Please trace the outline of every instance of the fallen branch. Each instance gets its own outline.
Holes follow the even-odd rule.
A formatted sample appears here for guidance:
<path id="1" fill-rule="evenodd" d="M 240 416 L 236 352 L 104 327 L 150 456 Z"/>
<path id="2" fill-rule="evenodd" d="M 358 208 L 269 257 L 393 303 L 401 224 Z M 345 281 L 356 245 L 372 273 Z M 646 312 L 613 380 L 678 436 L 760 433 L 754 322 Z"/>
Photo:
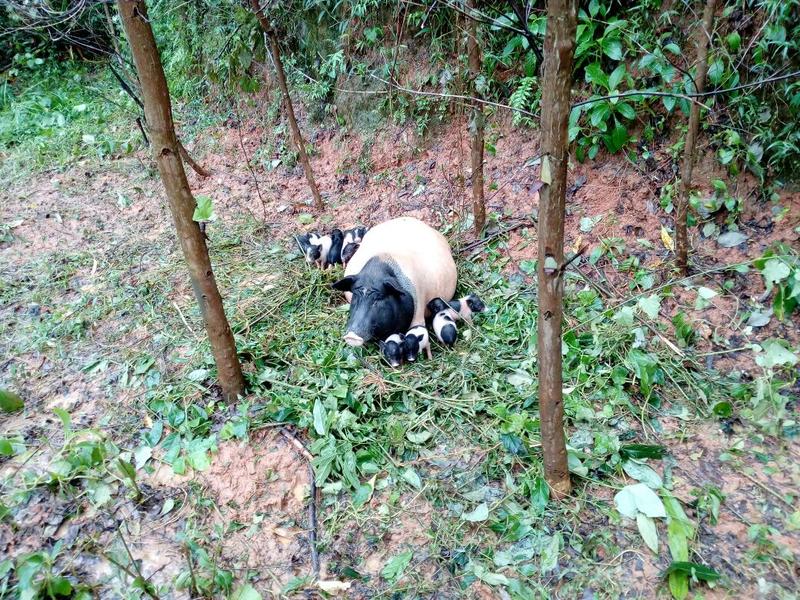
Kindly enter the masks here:
<path id="1" fill-rule="evenodd" d="M 513 222 L 509 226 L 497 229 L 483 238 L 472 241 L 461 248 L 460 253 L 464 254 L 472 251 L 468 258 L 472 258 L 477 254 L 476 250 L 478 250 L 485 245 L 494 240 L 504 235 L 522 227 L 529 225 L 533 225 L 535 221 L 528 217 L 522 217 L 517 222 Z"/>
<path id="2" fill-rule="evenodd" d="M 211 173 L 205 169 L 195 161 L 192 158 L 180 140 L 178 140 L 178 146 L 181 157 L 199 176 L 204 177 L 210 177 Z"/>
<path id="3" fill-rule="evenodd" d="M 317 490 L 313 465 L 313 457 L 306 447 L 296 436 L 292 431 L 286 428 L 281 428 L 279 431 L 283 437 L 297 449 L 298 453 L 302 455 L 307 461 L 308 473 L 310 490 L 309 511 L 309 542 L 311 554 L 312 571 L 315 578 L 319 578 L 320 568 L 319 556 L 317 548 L 317 533 L 318 529 L 316 508 L 317 498 Z"/>

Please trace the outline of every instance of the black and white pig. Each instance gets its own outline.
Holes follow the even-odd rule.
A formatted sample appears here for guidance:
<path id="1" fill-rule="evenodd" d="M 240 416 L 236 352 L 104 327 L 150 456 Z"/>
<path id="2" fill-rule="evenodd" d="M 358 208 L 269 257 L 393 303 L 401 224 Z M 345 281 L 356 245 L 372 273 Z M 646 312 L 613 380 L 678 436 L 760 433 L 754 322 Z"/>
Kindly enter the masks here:
<path id="1" fill-rule="evenodd" d="M 382 223 L 367 231 L 359 249 L 345 269 L 345 277 L 333 284 L 334 288 L 343 292 L 351 306 L 344 339 L 350 346 L 360 346 L 375 339 L 384 340 L 391 334 L 406 331 L 413 325 L 424 325 L 426 304 L 435 297 L 453 298 L 457 276 L 456 267 L 446 237 L 416 218 L 402 217 Z"/>
<path id="2" fill-rule="evenodd" d="M 322 255 L 322 245 L 320 241 L 320 236 L 315 232 L 310 232 L 302 235 L 296 236 L 296 240 L 302 251 L 308 264 L 318 264 Z"/>
<path id="3" fill-rule="evenodd" d="M 396 368 L 400 366 L 405 360 L 405 351 L 404 340 L 406 336 L 403 334 L 392 334 L 384 341 L 379 341 L 379 345 L 382 353 L 389 365 Z"/>
<path id="4" fill-rule="evenodd" d="M 435 298 L 428 303 L 427 307 L 431 317 L 432 328 L 438 340 L 447 347 L 452 348 L 457 340 L 458 335 L 455 321 L 458 317 L 456 311 L 446 302 L 440 298 Z"/>
<path id="5" fill-rule="evenodd" d="M 406 360 L 410 362 L 414 361 L 423 349 L 426 353 L 428 359 L 432 359 L 429 334 L 427 328 L 423 325 L 417 325 L 409 329 L 405 336 L 404 341 Z M 415 343 L 410 340 L 417 340 Z"/>
<path id="6" fill-rule="evenodd" d="M 449 302 L 450 307 L 462 318 L 469 323 L 471 323 L 473 314 L 483 312 L 487 309 L 485 305 L 476 294 L 473 293 L 466 296 Z"/>
<path id="7" fill-rule="evenodd" d="M 364 236 L 367 231 L 367 227 L 359 226 L 345 231 L 341 251 L 341 262 L 346 266 L 360 246 Z"/>

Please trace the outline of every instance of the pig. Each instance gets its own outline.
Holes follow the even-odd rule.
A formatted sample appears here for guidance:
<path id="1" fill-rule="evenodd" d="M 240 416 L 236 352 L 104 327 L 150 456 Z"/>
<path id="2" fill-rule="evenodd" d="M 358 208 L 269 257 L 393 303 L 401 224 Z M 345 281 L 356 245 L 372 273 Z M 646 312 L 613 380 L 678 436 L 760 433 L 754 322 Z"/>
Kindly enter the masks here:
<path id="1" fill-rule="evenodd" d="M 362 226 L 357 226 L 344 232 L 344 237 L 341 252 L 341 261 L 345 264 L 350 260 L 357 250 L 367 231 L 367 228 Z"/>
<path id="2" fill-rule="evenodd" d="M 483 312 L 487 309 L 485 305 L 476 294 L 472 293 L 467 296 L 457 299 L 449 301 L 450 308 L 451 306 L 459 316 L 469 323 L 471 323 L 473 313 L 478 313 Z"/>
<path id="3" fill-rule="evenodd" d="M 383 355 L 391 367 L 399 367 L 403 363 L 405 358 L 404 345 L 404 338 L 407 337 L 403 334 L 392 334 L 384 341 L 378 341 Z"/>
<path id="4" fill-rule="evenodd" d="M 350 308 L 344 341 L 351 346 L 360 346 L 377 339 L 383 340 L 390 335 L 399 331 L 406 331 L 413 325 L 424 325 L 427 302 L 436 297 L 453 298 L 456 283 L 457 271 L 447 240 L 442 234 L 415 218 L 403 217 L 382 223 L 367 231 L 357 252 L 347 265 L 344 277 L 331 286 L 344 293 Z"/>
<path id="5" fill-rule="evenodd" d="M 329 236 L 331 240 L 331 245 L 330 245 L 325 263 L 326 268 L 329 266 L 342 263 L 342 258 L 341 258 L 344 236 L 341 230 L 336 227 Z"/>
<path id="6" fill-rule="evenodd" d="M 354 243 L 350 243 L 346 245 L 343 245 L 341 255 L 341 260 L 345 268 L 349 262 L 355 254 L 361 244 Z"/>
<path id="7" fill-rule="evenodd" d="M 417 325 L 409 329 L 406 335 L 406 339 L 412 338 L 416 339 L 418 345 L 412 359 L 407 357 L 408 362 L 413 362 L 420 351 L 425 350 L 428 359 L 432 359 L 429 334 L 427 328 L 423 325 Z M 413 352 L 413 347 L 410 343 L 407 347 Z"/>
<path id="8" fill-rule="evenodd" d="M 432 317 L 432 326 L 437 339 L 442 343 L 449 348 L 453 347 L 457 339 L 457 327 L 454 320 L 459 317 L 455 310 L 446 302 L 440 298 L 435 298 L 428 303 L 427 307 L 429 312 Z"/>
<path id="9" fill-rule="evenodd" d="M 415 362 L 420 350 L 420 339 L 415 335 L 404 335 L 402 350 L 403 354 L 403 358 L 405 362 Z"/>
<path id="10" fill-rule="evenodd" d="M 304 255 L 306 260 L 310 264 L 314 264 L 318 262 L 321 256 L 321 249 L 320 236 L 315 232 L 310 232 L 296 237 L 296 240 Z"/>

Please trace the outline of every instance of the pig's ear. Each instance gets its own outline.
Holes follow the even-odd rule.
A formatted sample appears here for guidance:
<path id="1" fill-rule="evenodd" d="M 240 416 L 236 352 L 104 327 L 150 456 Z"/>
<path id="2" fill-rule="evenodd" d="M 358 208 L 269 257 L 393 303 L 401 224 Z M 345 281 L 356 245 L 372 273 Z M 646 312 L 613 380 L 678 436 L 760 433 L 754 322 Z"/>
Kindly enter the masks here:
<path id="1" fill-rule="evenodd" d="M 353 276 L 347 276 L 332 284 L 331 285 L 332 288 L 341 291 L 346 292 L 351 290 L 357 278 Z"/>
<path id="2" fill-rule="evenodd" d="M 400 286 L 398 282 L 390 279 L 385 281 L 383 285 L 384 291 L 387 295 L 391 295 L 400 296 L 406 293 Z"/>
<path id="3" fill-rule="evenodd" d="M 385 347 L 386 344 L 385 343 L 383 340 L 379 340 L 378 343 L 380 350 L 383 351 Z"/>

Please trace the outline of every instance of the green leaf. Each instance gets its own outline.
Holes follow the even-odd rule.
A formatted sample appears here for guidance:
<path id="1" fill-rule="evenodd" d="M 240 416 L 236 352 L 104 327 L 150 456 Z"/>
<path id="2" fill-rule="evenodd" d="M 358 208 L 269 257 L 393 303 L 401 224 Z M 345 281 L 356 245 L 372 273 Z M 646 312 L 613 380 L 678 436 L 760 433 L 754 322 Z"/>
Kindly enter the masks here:
<path id="1" fill-rule="evenodd" d="M 24 402 L 20 396 L 8 390 L 0 389 L 0 411 L 8 413 L 16 412 L 23 409 L 24 405 Z"/>
<path id="2" fill-rule="evenodd" d="M 173 510 L 175 503 L 175 499 L 170 497 L 166 499 L 158 516 L 162 516 L 167 514 Z"/>
<path id="3" fill-rule="evenodd" d="M 663 485 L 662 479 L 655 470 L 648 466 L 634 461 L 628 460 L 623 463 L 623 469 L 627 475 L 634 479 L 643 483 L 653 489 L 660 489 Z"/>
<path id="4" fill-rule="evenodd" d="M 406 434 L 407 439 L 411 442 L 415 444 L 422 444 L 428 440 L 432 436 L 431 432 L 427 430 L 425 430 L 416 433 L 409 431 Z"/>
<path id="5" fill-rule="evenodd" d="M 562 543 L 562 538 L 560 533 L 554 533 L 547 544 L 543 546 L 541 556 L 540 570 L 542 575 L 543 575 L 555 569 L 558 565 L 558 561 L 560 550 Z"/>
<path id="6" fill-rule="evenodd" d="M 790 275 L 791 271 L 788 265 L 779 259 L 771 258 L 765 264 L 761 272 L 765 281 L 765 285 L 768 290 L 772 288 L 773 285 L 782 281 Z"/>
<path id="7" fill-rule="evenodd" d="M 636 519 L 638 529 L 647 546 L 651 549 L 654 554 L 658 554 L 658 535 L 656 526 L 653 519 L 641 513 L 638 513 Z"/>
<path id="8" fill-rule="evenodd" d="M 609 89 L 609 78 L 603 71 L 599 61 L 585 66 L 585 79 L 587 83 L 593 83 L 598 85 L 607 90 Z"/>
<path id="9" fill-rule="evenodd" d="M 672 112 L 674 108 L 678 98 L 671 96 L 662 96 L 662 102 L 665 108 L 668 112 Z"/>
<path id="10" fill-rule="evenodd" d="M 472 522 L 479 522 L 484 521 L 488 519 L 489 513 L 489 509 L 487 503 L 481 503 L 472 511 L 466 513 L 462 513 L 460 518 L 465 521 Z"/>
<path id="11" fill-rule="evenodd" d="M 49 596 L 53 598 L 57 596 L 70 596 L 73 588 L 71 582 L 66 578 L 62 576 L 59 576 L 49 579 L 47 585 Z"/>
<path id="12" fill-rule="evenodd" d="M 505 585 L 509 585 L 509 581 L 507 577 L 501 574 L 488 571 L 487 569 L 478 563 L 472 562 L 468 567 L 476 577 L 485 583 L 492 586 Z"/>
<path id="13" fill-rule="evenodd" d="M 695 303 L 695 309 L 700 310 L 704 309 L 711 305 L 710 300 L 717 296 L 719 294 L 717 292 L 707 287 L 702 286 L 697 289 L 697 295 Z"/>
<path id="14" fill-rule="evenodd" d="M 710 82 L 716 85 L 720 83 L 723 79 L 725 70 L 723 61 L 720 59 L 716 59 L 708 66 L 708 78 Z"/>
<path id="15" fill-rule="evenodd" d="M 317 397 L 314 404 L 313 411 L 313 420 L 316 433 L 321 436 L 325 436 L 327 433 L 327 412 L 322 402 L 319 397 Z"/>
<path id="16" fill-rule="evenodd" d="M 196 197 L 196 205 L 193 216 L 193 221 L 211 221 L 215 219 L 211 197 L 206 195 L 200 195 Z"/>
<path id="17" fill-rule="evenodd" d="M 197 471 L 203 471 L 209 468 L 211 464 L 210 457 L 208 451 L 204 449 L 198 449 L 187 454 L 186 460 L 191 467 Z"/>
<path id="18" fill-rule="evenodd" d="M 627 73 L 625 64 L 623 63 L 616 67 L 608 77 L 608 85 L 610 90 L 617 90 L 617 89 Z"/>
<path id="19" fill-rule="evenodd" d="M 744 242 L 749 238 L 744 234 L 737 231 L 730 231 L 721 235 L 717 240 L 717 242 L 720 246 L 728 248 L 738 246 Z"/>
<path id="20" fill-rule="evenodd" d="M 389 582 L 392 583 L 399 579 L 409 564 L 413 556 L 413 551 L 407 551 L 391 558 L 382 569 L 381 576 Z"/>
<path id="21" fill-rule="evenodd" d="M 537 477 L 534 481 L 531 487 L 530 497 L 531 505 L 538 513 L 542 513 L 548 504 L 549 498 L 549 486 L 543 477 Z"/>
<path id="22" fill-rule="evenodd" d="M 11 440 L 2 438 L 0 440 L 0 455 L 5 456 L 12 456 L 14 452 Z"/>
<path id="23" fill-rule="evenodd" d="M 728 46 L 733 53 L 737 52 L 740 46 L 741 42 L 741 37 L 739 33 L 734 31 L 727 35 L 725 39 Z"/>
<path id="24" fill-rule="evenodd" d="M 262 600 L 262 596 L 251 584 L 245 584 L 237 588 L 230 597 L 230 600 Z"/>
<path id="25" fill-rule="evenodd" d="M 629 120 L 633 120 L 636 116 L 636 112 L 634 108 L 629 104 L 624 102 L 620 102 L 616 107 L 617 112 L 621 114 L 625 118 Z"/>
<path id="26" fill-rule="evenodd" d="M 662 577 L 677 572 L 685 573 L 698 581 L 705 581 L 710 582 L 717 581 L 721 576 L 717 571 L 710 567 L 692 562 L 678 561 L 673 563 L 663 572 Z"/>
<path id="27" fill-rule="evenodd" d="M 689 578 L 687 574 L 682 572 L 674 572 L 669 574 L 668 579 L 668 583 L 671 594 L 677 600 L 683 600 L 688 596 L 689 588 Z"/>
<path id="28" fill-rule="evenodd" d="M 666 516 L 664 505 L 660 498 L 645 484 L 640 483 L 625 487 L 616 494 L 614 498 L 615 505 L 620 513 L 630 518 L 634 518 L 637 513 L 640 512 L 652 518 L 662 518 Z"/>
<path id="29" fill-rule="evenodd" d="M 121 472 L 130 480 L 135 481 L 136 477 L 136 470 L 133 465 L 133 464 L 121 458 L 119 458 L 117 462 Z"/>
<path id="30" fill-rule="evenodd" d="M 603 139 L 609 152 L 614 153 L 618 152 L 628 141 L 629 139 L 627 128 L 618 124 L 612 131 L 610 135 L 603 136 Z"/>
<path id="31" fill-rule="evenodd" d="M 644 312 L 650 319 L 656 319 L 659 313 L 661 303 L 661 299 L 656 293 L 647 297 L 640 298 L 637 304 L 638 308 Z"/>
<path id="32" fill-rule="evenodd" d="M 413 468 L 409 467 L 404 470 L 402 474 L 402 478 L 408 483 L 417 489 L 422 489 L 422 483 L 420 477 L 416 471 Z"/>
<path id="33" fill-rule="evenodd" d="M 609 38 L 605 38 L 600 42 L 604 53 L 613 60 L 621 60 L 623 56 L 622 45 L 621 41 L 619 39 Z"/>
<path id="34" fill-rule="evenodd" d="M 71 430 L 71 417 L 68 412 L 63 409 L 59 408 L 54 408 L 53 411 L 59 418 L 61 420 L 63 428 L 66 434 Z"/>
<path id="35" fill-rule="evenodd" d="M 661 459 L 666 453 L 666 448 L 660 445 L 638 444 L 631 444 L 620 447 L 620 454 L 626 458 L 652 458 Z"/>
<path id="36" fill-rule="evenodd" d="M 798 357 L 786 347 L 789 344 L 783 340 L 771 339 L 761 343 L 763 352 L 756 355 L 756 363 L 763 368 L 770 369 L 777 366 L 794 366 L 798 361 Z"/>

